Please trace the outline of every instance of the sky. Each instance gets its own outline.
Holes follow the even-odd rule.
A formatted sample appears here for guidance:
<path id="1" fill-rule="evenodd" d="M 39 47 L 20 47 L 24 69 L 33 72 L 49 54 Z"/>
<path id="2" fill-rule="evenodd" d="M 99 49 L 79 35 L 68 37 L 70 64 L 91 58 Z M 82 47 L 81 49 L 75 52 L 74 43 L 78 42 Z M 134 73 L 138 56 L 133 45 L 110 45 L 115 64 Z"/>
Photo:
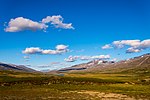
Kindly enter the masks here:
<path id="1" fill-rule="evenodd" d="M 113 60 L 117 61 L 131 58 L 132 57 L 139 56 L 143 54 L 150 53 L 150 0 L 84 0 L 0 0 L 0 62 L 17 64 L 20 65 L 25 65 L 28 67 L 38 70 L 50 70 L 63 68 L 97 59 L 106 60 Z"/>

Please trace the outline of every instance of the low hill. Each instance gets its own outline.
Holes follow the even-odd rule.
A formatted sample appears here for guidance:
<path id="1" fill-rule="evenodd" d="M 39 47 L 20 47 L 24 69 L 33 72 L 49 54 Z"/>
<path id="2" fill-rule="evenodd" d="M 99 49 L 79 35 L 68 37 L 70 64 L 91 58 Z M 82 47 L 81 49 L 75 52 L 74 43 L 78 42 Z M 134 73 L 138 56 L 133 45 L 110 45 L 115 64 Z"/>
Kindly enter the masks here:
<path id="1" fill-rule="evenodd" d="M 0 63 L 0 71 L 4 71 L 2 70 L 6 71 L 4 70 L 15 71 L 28 72 L 36 72 L 36 71 L 23 65 L 16 65 L 12 64 Z"/>

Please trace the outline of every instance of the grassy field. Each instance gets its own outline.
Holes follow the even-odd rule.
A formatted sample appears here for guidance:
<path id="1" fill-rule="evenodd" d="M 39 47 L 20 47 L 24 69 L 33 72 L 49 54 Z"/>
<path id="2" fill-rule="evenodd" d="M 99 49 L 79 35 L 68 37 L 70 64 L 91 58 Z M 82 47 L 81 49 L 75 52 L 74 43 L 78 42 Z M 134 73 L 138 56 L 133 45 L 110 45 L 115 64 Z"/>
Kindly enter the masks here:
<path id="1" fill-rule="evenodd" d="M 39 100 L 43 99 L 48 100 L 46 99 L 53 100 L 71 100 L 69 99 L 78 100 L 101 100 L 114 99 L 119 100 L 117 99 L 124 100 L 132 100 L 141 99 L 145 100 L 145 99 L 149 100 L 150 98 L 150 78 L 149 74 L 140 74 L 142 75 L 136 74 L 125 74 L 121 73 L 115 74 L 110 74 L 104 73 L 106 74 L 94 73 L 68 73 L 64 74 L 64 76 L 45 74 L 38 73 L 38 74 L 29 73 L 25 73 L 6 71 L 0 71 L 0 99 L 3 100 L 15 100 L 17 99 L 24 100 L 28 99 L 33 100 Z"/>

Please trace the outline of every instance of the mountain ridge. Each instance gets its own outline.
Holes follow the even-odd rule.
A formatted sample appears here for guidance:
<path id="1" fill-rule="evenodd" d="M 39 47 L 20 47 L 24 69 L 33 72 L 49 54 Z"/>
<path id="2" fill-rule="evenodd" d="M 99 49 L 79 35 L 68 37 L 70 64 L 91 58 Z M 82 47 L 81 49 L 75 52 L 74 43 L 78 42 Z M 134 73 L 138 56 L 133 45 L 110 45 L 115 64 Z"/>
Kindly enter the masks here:
<path id="1" fill-rule="evenodd" d="M 80 64 L 72 66 L 68 68 L 64 68 L 57 71 L 59 72 L 96 72 L 107 73 L 120 72 L 124 72 L 128 71 L 129 72 L 133 72 L 132 70 L 138 71 L 143 70 L 148 70 L 149 73 L 150 71 L 150 53 L 149 53 L 136 57 L 125 60 L 117 61 L 119 62 L 105 61 L 99 60 L 95 61 L 91 61 L 87 63 Z"/>
<path id="2" fill-rule="evenodd" d="M 27 72 L 38 72 L 36 70 L 29 68 L 23 65 L 19 65 L 11 64 L 1 63 L 0 61 L 0 71 L 5 71 L 9 70 L 10 71 L 14 71 Z"/>

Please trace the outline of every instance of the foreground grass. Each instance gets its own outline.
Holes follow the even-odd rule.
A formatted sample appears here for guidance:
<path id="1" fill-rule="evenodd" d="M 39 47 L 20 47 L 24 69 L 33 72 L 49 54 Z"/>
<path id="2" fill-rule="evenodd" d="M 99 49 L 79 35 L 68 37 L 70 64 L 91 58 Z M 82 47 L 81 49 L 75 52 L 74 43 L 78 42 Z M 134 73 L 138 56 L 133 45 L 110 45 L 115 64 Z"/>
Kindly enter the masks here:
<path id="1" fill-rule="evenodd" d="M 107 93 L 105 94 L 112 93 L 123 94 L 139 99 L 139 98 L 144 99 L 150 99 L 150 86 L 149 81 L 145 80 L 149 78 L 149 76 L 130 75 L 120 74 L 101 74 L 95 73 L 97 74 L 91 73 L 84 74 L 82 73 L 75 73 L 67 74 L 66 73 L 64 77 L 58 76 L 40 74 L 22 73 L 5 72 L 1 72 L 0 77 L 0 97 L 2 100 L 5 99 L 34 99 L 38 100 L 37 99 L 41 100 L 42 99 L 51 99 L 55 100 L 60 99 L 66 100 L 67 98 L 68 100 L 73 99 L 79 100 L 80 99 L 88 99 L 86 100 L 95 99 L 93 100 L 97 99 L 98 100 L 103 98 L 99 97 L 98 99 L 98 94 L 95 96 L 97 92 L 102 93 Z M 87 92 L 82 92 L 84 91 L 94 91 L 89 93 L 88 95 Z M 94 96 L 90 94 L 95 93 Z"/>

